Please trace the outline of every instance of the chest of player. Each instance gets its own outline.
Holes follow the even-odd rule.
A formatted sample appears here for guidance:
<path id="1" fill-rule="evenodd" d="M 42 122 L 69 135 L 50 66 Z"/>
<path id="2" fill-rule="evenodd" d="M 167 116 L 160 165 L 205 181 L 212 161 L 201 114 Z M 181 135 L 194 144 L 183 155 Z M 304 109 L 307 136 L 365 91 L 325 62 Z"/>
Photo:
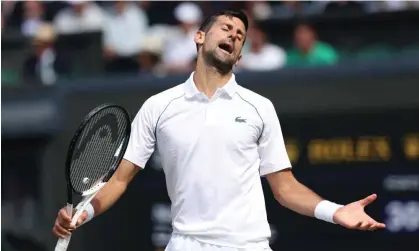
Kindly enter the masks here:
<path id="1" fill-rule="evenodd" d="M 159 119 L 156 130 L 157 144 L 167 149 L 175 149 L 177 151 L 187 150 L 195 146 L 204 144 L 213 147 L 226 148 L 236 148 L 240 149 L 253 148 L 257 145 L 258 140 L 263 129 L 263 123 L 256 109 L 251 105 L 241 100 L 225 99 L 218 99 L 215 101 L 203 101 L 179 102 L 175 105 L 169 106 Z"/>

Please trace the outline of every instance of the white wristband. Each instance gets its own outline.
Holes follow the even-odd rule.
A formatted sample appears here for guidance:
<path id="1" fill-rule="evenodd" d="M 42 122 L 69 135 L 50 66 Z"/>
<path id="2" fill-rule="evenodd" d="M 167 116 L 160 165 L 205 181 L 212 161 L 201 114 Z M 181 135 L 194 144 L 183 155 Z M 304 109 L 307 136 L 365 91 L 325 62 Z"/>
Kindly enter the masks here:
<path id="1" fill-rule="evenodd" d="M 87 213 L 87 217 L 85 221 L 84 221 L 82 225 L 88 222 L 94 217 L 94 213 L 95 213 L 93 205 L 90 203 L 86 206 L 85 210 Z"/>
<path id="2" fill-rule="evenodd" d="M 335 214 L 336 210 L 344 206 L 325 200 L 324 200 L 319 203 L 318 204 L 315 209 L 314 214 L 317 219 L 323 220 L 331 223 L 336 224 L 333 220 L 334 212 Z"/>

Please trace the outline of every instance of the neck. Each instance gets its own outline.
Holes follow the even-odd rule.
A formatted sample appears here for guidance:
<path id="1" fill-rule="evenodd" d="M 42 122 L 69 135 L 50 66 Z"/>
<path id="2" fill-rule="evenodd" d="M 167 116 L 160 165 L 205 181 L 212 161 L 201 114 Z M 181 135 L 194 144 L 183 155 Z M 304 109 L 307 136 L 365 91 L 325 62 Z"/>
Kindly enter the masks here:
<path id="1" fill-rule="evenodd" d="M 193 77 L 194 82 L 198 90 L 199 91 L 204 93 L 209 99 L 213 96 L 218 88 L 222 88 L 229 81 L 233 74 L 231 71 L 227 73 L 221 73 L 216 67 L 207 65 L 202 57 L 198 57 L 197 62 L 195 73 Z"/>
<path id="2" fill-rule="evenodd" d="M 304 54 L 309 54 L 310 52 L 313 48 L 315 44 L 315 42 L 313 42 L 311 43 L 306 46 L 302 46 L 300 47 L 300 51 Z"/>

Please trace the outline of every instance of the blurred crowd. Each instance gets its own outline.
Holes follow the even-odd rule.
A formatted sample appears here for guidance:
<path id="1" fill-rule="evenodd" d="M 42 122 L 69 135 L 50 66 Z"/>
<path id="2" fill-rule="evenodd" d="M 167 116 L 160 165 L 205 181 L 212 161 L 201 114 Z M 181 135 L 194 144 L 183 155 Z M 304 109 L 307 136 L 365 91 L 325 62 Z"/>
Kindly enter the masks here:
<path id="1" fill-rule="evenodd" d="M 55 49 L 55 42 L 58 36 L 95 32 L 101 32 L 102 59 L 107 73 L 144 72 L 159 74 L 184 73 L 192 71 L 197 53 L 193 38 L 195 32 L 205 16 L 215 11 L 227 8 L 237 8 L 245 10 L 250 19 L 250 27 L 243 53 L 243 59 L 235 71 L 257 71 L 274 70 L 289 66 L 297 66 L 332 65 L 338 62 L 339 56 L 334 46 L 323 41 L 318 37 L 315 29 L 308 23 L 301 23 L 295 26 L 292 48 L 284 48 L 270 41 L 264 30 L 258 25 L 259 21 L 271 18 L 282 19 L 328 14 L 333 15 L 355 15 L 361 13 L 385 12 L 419 8 L 419 2 L 405 1 L 382 1 L 378 2 L 344 1 L 313 1 L 303 2 L 299 1 L 191 2 L 109 1 L 104 2 L 93 1 L 72 0 L 68 1 L 2 1 L 2 32 L 18 31 L 32 41 L 33 53 L 25 59 L 21 75 L 39 78 L 43 84 L 53 84 L 59 76 L 69 74 L 77 63 L 68 56 Z"/>

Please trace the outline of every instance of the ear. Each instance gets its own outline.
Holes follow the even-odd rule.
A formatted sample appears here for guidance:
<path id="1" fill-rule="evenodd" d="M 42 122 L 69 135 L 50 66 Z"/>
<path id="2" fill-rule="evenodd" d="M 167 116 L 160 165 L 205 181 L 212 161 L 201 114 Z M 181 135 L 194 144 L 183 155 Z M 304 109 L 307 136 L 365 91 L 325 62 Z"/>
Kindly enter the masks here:
<path id="1" fill-rule="evenodd" d="M 198 30 L 195 35 L 194 40 L 195 43 L 200 46 L 201 45 L 204 43 L 205 39 L 205 32 Z"/>

